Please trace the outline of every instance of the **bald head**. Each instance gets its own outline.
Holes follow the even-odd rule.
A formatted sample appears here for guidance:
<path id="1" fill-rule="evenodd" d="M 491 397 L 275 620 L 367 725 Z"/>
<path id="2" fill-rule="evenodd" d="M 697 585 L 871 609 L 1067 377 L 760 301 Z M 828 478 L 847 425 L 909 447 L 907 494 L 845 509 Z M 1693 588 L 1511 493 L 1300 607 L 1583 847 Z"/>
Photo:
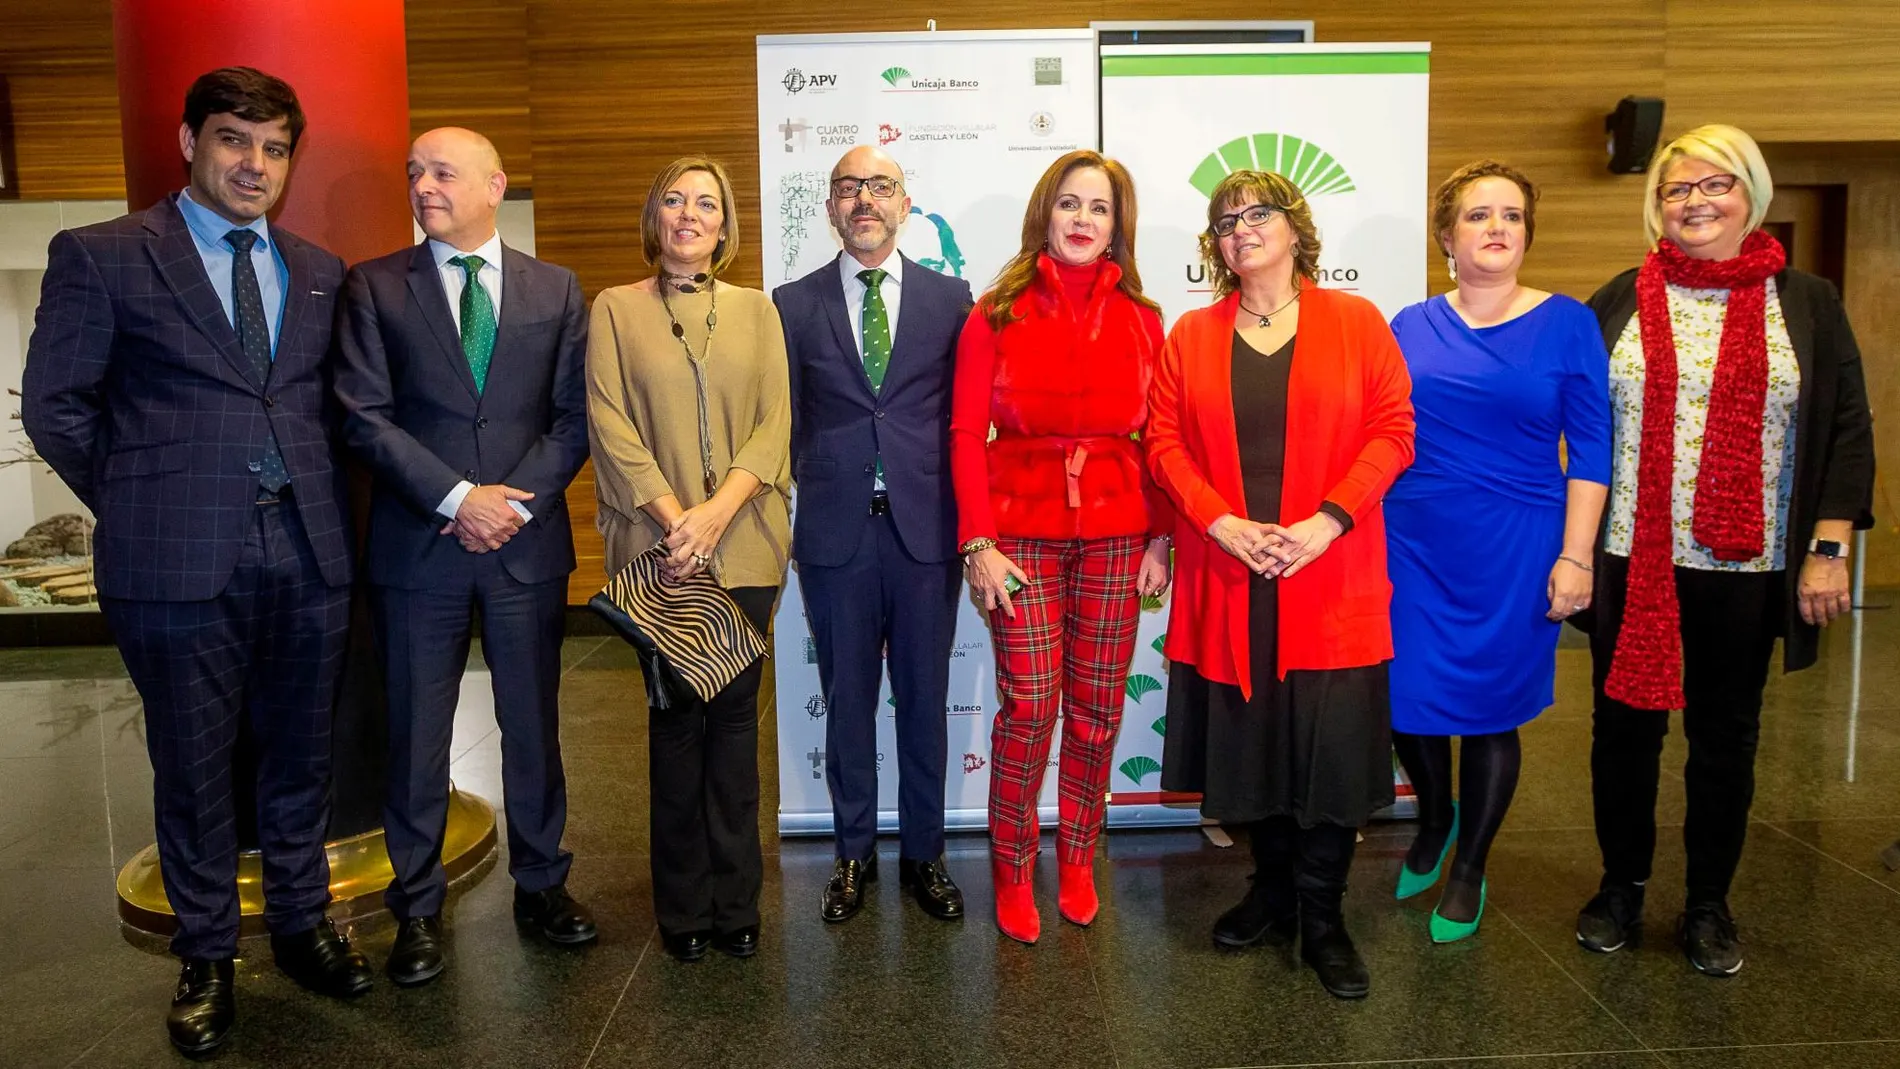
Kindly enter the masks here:
<path id="1" fill-rule="evenodd" d="M 878 267 L 895 249 L 901 226 L 911 209 L 911 202 L 903 187 L 903 169 L 890 155 L 877 146 L 861 145 L 850 149 L 839 161 L 830 174 L 834 184 L 841 179 L 859 179 L 858 187 L 851 197 L 837 197 L 835 187 L 826 202 L 828 215 L 847 253 L 866 267 Z M 875 196 L 871 179 L 888 179 L 895 183 L 890 196 L 881 198 Z"/>
<path id="2" fill-rule="evenodd" d="M 496 213 L 508 183 L 496 148 L 486 137 L 470 129 L 446 127 L 427 131 L 413 142 L 408 162 L 412 211 L 425 233 L 464 252 L 473 252 L 496 233 Z"/>

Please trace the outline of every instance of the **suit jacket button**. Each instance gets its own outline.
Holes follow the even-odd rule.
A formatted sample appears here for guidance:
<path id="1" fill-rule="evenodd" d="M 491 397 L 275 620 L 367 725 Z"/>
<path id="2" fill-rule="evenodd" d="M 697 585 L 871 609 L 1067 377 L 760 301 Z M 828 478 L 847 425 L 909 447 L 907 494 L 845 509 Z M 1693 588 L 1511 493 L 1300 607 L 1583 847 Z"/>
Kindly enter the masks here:
<path id="1" fill-rule="evenodd" d="M 266 396 L 264 399 L 264 403 L 267 408 L 273 408 L 277 402 L 273 396 Z"/>
<path id="2" fill-rule="evenodd" d="M 477 473 L 474 469 L 470 469 L 464 472 L 465 479 L 471 482 L 475 481 Z"/>
<path id="3" fill-rule="evenodd" d="M 885 417 L 885 413 L 880 410 L 875 412 L 875 418 L 878 420 L 883 420 Z"/>
<path id="4" fill-rule="evenodd" d="M 475 427 L 478 429 L 485 429 L 489 422 L 486 416 L 478 417 L 475 421 Z"/>

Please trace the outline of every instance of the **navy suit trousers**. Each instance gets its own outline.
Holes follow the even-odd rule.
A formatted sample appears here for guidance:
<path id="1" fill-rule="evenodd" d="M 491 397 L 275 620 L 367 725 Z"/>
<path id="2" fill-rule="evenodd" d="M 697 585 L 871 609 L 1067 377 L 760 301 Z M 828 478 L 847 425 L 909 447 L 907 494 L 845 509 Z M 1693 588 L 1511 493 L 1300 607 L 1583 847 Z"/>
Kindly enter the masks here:
<path id="1" fill-rule="evenodd" d="M 934 861 L 944 849 L 944 800 L 947 752 L 946 699 L 961 577 L 956 562 L 919 563 L 906 551 L 889 514 L 868 517 L 855 555 L 838 568 L 799 564 L 802 595 L 815 642 L 821 685 L 827 708 L 826 764 L 838 854 L 843 859 L 865 859 L 872 851 L 878 812 L 878 749 L 876 720 L 881 711 L 880 686 L 887 657 L 895 706 L 901 857 Z"/>
<path id="2" fill-rule="evenodd" d="M 256 811 L 268 926 L 274 934 L 304 932 L 321 920 L 330 898 L 324 836 L 328 824 L 333 706 L 349 621 L 349 588 L 327 586 L 296 508 L 287 503 L 255 506 L 235 569 L 224 590 L 208 601 L 150 601 L 101 598 L 101 606 L 145 708 L 146 737 L 154 771 L 155 820 L 163 883 L 179 924 L 171 948 L 180 957 L 227 959 L 236 954 L 240 915 L 236 876 L 239 849 L 232 776 L 241 722 L 247 722 L 257 757 Z"/>

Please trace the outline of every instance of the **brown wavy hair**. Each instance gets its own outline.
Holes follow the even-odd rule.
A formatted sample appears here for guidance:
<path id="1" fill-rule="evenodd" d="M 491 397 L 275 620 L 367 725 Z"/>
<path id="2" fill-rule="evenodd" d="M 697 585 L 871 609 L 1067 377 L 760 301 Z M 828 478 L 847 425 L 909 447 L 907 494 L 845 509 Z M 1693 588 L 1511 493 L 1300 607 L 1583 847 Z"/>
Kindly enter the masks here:
<path id="1" fill-rule="evenodd" d="M 1274 208 L 1283 214 L 1294 233 L 1293 261 L 1296 278 L 1316 282 L 1321 244 L 1309 205 L 1299 188 L 1289 178 L 1274 172 L 1242 169 L 1231 173 L 1221 180 L 1210 196 L 1207 212 L 1207 228 L 1198 236 L 1199 251 L 1217 303 L 1240 288 L 1238 276 L 1226 263 L 1213 230 L 1214 221 L 1237 206 L 1259 204 Z"/>
<path id="2" fill-rule="evenodd" d="M 1433 196 L 1431 215 L 1432 238 L 1441 252 L 1450 255 L 1444 238 L 1456 225 L 1462 195 L 1469 186 L 1486 177 L 1504 178 L 1517 186 L 1524 196 L 1525 251 L 1533 245 L 1535 230 L 1535 208 L 1539 195 L 1537 188 L 1521 171 L 1496 160 L 1486 159 L 1470 163 L 1456 170 L 1439 185 Z"/>
<path id="3" fill-rule="evenodd" d="M 1018 299 L 1037 279 L 1037 259 L 1046 247 L 1048 229 L 1062 183 L 1071 172 L 1087 166 L 1103 170 L 1108 178 L 1114 202 L 1114 233 L 1109 243 L 1108 256 L 1121 268 L 1120 291 L 1140 306 L 1159 311 L 1158 304 L 1143 294 L 1134 251 L 1137 211 L 1136 193 L 1133 179 L 1119 162 L 1091 150 L 1078 150 L 1062 156 L 1049 167 L 1035 185 L 1024 216 L 1020 250 L 999 273 L 994 283 L 979 302 L 992 329 L 999 330 L 1019 317 L 1012 308 Z"/>

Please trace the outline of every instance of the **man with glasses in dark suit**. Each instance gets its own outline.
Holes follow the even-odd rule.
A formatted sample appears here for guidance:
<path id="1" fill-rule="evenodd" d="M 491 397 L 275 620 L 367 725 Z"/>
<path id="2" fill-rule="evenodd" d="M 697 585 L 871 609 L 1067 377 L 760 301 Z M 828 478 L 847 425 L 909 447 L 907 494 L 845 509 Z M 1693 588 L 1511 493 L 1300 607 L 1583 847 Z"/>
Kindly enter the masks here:
<path id="1" fill-rule="evenodd" d="M 256 811 L 271 945 L 277 964 L 304 987 L 340 998 L 361 995 L 373 984 L 368 963 L 328 921 L 329 873 L 323 842 L 329 815 L 332 707 L 348 626 L 351 544 L 324 371 L 344 265 L 337 257 L 267 222 L 266 215 L 283 191 L 305 119 L 291 86 L 251 68 L 224 68 L 198 78 L 186 95 L 179 139 L 189 186 L 142 212 L 54 236 L 25 368 L 22 419 L 33 445 L 95 516 L 96 583 L 102 609 L 145 707 L 161 871 L 178 926 L 171 948 L 184 965 L 167 1024 L 175 1046 L 199 1054 L 221 1044 L 234 1020 L 233 966 L 240 929 L 233 757 L 243 722 L 256 749 Z"/>
<path id="2" fill-rule="evenodd" d="M 973 302 L 968 283 L 921 266 L 896 251 L 900 228 L 911 210 L 900 166 L 882 149 L 860 145 L 846 154 L 833 169 L 826 211 L 844 246 L 837 259 L 774 292 L 786 335 L 793 409 L 791 456 L 796 489 L 792 554 L 813 636 L 828 715 L 825 757 L 837 848 L 833 874 L 821 898 L 822 919 L 845 921 L 861 910 L 867 885 L 877 879 L 878 749 L 876 725 L 881 681 L 888 662 L 894 700 L 899 785 L 900 881 L 932 917 L 961 918 L 964 899 L 943 863 L 948 679 L 961 579 L 947 445 L 956 341 Z"/>

